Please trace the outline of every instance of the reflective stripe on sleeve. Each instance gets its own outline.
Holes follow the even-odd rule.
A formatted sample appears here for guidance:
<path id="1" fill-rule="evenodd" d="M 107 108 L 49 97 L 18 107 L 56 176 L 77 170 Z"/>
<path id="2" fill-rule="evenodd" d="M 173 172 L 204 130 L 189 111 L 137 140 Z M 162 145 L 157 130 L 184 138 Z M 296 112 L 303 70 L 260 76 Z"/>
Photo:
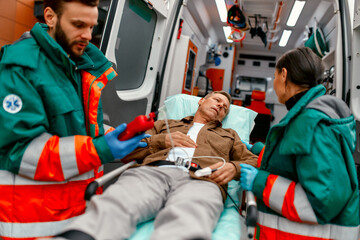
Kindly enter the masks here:
<path id="1" fill-rule="evenodd" d="M 75 148 L 75 139 L 74 135 L 69 137 L 64 137 L 60 138 L 59 145 L 59 150 L 60 158 L 62 169 L 64 176 L 65 179 L 71 178 L 71 177 L 79 175 L 79 172 L 76 159 Z"/>
<path id="2" fill-rule="evenodd" d="M 35 174 L 40 157 L 47 142 L 47 141 L 53 136 L 47 133 L 44 133 L 39 136 L 31 141 L 31 142 L 26 149 L 21 161 L 20 169 L 19 170 L 19 174 L 29 177 L 33 179 L 34 179 Z"/>
<path id="3" fill-rule="evenodd" d="M 91 137 L 85 136 L 76 135 L 75 138 L 75 147 L 76 155 L 78 170 L 80 174 L 96 168 L 102 165 Z"/>
<path id="4" fill-rule="evenodd" d="M 296 209 L 299 209 L 298 214 L 298 215 L 302 222 L 311 223 L 317 223 L 317 219 L 312 207 L 308 199 L 304 190 L 300 184 L 296 184 L 295 191 L 294 206 L 295 204 Z"/>
<path id="5" fill-rule="evenodd" d="M 358 226 L 354 227 L 342 226 L 331 224 L 321 225 L 317 224 L 313 224 L 299 223 L 291 221 L 283 217 L 278 216 L 261 212 L 259 212 L 258 219 L 258 223 L 260 226 L 260 239 L 266 239 L 267 231 L 272 232 L 268 235 L 274 236 L 274 235 L 283 239 L 289 239 L 298 240 L 309 239 L 307 237 L 311 237 L 312 240 L 318 240 L 335 239 L 358 240 L 358 238 L 360 227 Z"/>
<path id="6" fill-rule="evenodd" d="M 0 233 L 2 237 L 23 238 L 40 237 L 44 237 L 51 236 L 56 234 L 68 224 L 76 218 L 72 218 L 61 221 L 50 222 L 32 223 L 14 223 L 0 222 L 0 229 L 1 229 Z"/>
<path id="7" fill-rule="evenodd" d="M 311 223 L 317 223 L 317 219 L 315 214 L 309 201 L 307 198 L 306 194 L 301 185 L 282 177 L 278 176 L 272 185 L 271 190 L 269 197 L 269 207 L 278 213 L 282 215 L 292 221 Z"/>
<path id="8" fill-rule="evenodd" d="M 282 209 L 284 201 L 285 195 L 290 185 L 291 181 L 287 179 L 280 177 L 278 177 L 274 183 L 270 194 L 269 203 L 270 208 L 271 208 L 282 215 Z"/>
<path id="9" fill-rule="evenodd" d="M 35 180 L 44 181 L 63 181 L 87 172 L 100 166 L 101 165 L 101 161 L 97 153 L 91 137 L 79 135 L 59 138 L 58 136 L 52 136 L 46 133 L 44 133 L 33 140 L 27 148 L 23 156 L 19 171 L 19 175 L 25 176 Z"/>
<path id="10" fill-rule="evenodd" d="M 270 174 L 267 179 L 266 185 L 265 188 L 263 192 L 263 200 L 265 205 L 269 207 L 269 202 L 270 196 L 272 189 L 273 186 L 278 176 L 276 175 Z"/>
<path id="11" fill-rule="evenodd" d="M 291 221 L 302 222 L 302 221 L 299 216 L 295 204 L 294 206 L 295 190 L 295 186 L 296 186 L 295 182 L 291 182 L 287 190 L 285 195 L 283 204 L 282 209 L 282 215 L 284 216 Z"/>

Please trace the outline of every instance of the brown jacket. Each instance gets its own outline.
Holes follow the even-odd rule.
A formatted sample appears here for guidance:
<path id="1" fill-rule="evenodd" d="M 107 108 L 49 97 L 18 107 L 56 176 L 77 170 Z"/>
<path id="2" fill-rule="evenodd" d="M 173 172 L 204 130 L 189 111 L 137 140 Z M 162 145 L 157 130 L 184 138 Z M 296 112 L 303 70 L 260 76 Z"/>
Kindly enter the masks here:
<path id="1" fill-rule="evenodd" d="M 237 133 L 232 129 L 228 129 L 222 128 L 221 122 L 217 121 L 213 121 L 206 124 L 200 131 L 197 137 L 197 147 L 194 153 L 194 156 L 218 156 L 223 158 L 227 161 L 235 165 L 237 173 L 234 178 L 235 180 L 239 180 L 240 176 L 240 163 L 245 163 L 256 167 L 257 160 L 257 156 L 251 153 L 241 141 Z M 142 165 L 146 165 L 153 161 L 162 160 L 166 160 L 170 149 L 165 147 L 165 137 L 167 133 L 166 125 L 164 120 L 159 120 L 155 122 L 154 128 L 153 128 L 145 132 L 153 136 L 145 140 L 149 145 L 145 148 L 139 148 L 125 158 L 124 161 L 129 160 L 137 160 Z M 189 116 L 180 120 L 168 120 L 170 132 L 178 131 L 186 134 L 193 125 L 193 117 Z M 192 162 L 198 163 L 203 168 L 204 168 L 223 160 L 212 158 L 205 158 L 193 158 Z M 190 174 L 193 178 L 204 180 L 209 180 L 207 177 L 196 177 L 192 171 Z M 225 199 L 226 195 L 222 188 L 219 186 Z"/>

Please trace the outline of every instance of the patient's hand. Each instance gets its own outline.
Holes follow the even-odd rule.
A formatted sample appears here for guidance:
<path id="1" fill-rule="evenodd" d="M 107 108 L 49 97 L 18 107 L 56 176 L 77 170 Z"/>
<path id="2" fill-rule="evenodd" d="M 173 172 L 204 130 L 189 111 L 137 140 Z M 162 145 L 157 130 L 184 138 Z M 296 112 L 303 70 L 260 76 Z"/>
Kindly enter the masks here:
<path id="1" fill-rule="evenodd" d="M 231 163 L 226 163 L 224 167 L 212 173 L 209 177 L 210 179 L 214 181 L 218 184 L 222 185 L 226 184 L 233 179 L 233 178 L 236 174 L 236 167 Z M 219 162 L 208 167 L 212 168 L 210 169 L 215 169 L 221 167 L 223 164 L 223 162 Z"/>
<path id="2" fill-rule="evenodd" d="M 174 147 L 181 147 L 192 148 L 196 148 L 197 146 L 197 144 L 187 135 L 178 131 L 171 133 L 171 136 L 173 141 Z M 172 147 L 170 139 L 169 134 L 166 134 L 165 140 L 165 144 L 166 148 L 168 148 Z"/>

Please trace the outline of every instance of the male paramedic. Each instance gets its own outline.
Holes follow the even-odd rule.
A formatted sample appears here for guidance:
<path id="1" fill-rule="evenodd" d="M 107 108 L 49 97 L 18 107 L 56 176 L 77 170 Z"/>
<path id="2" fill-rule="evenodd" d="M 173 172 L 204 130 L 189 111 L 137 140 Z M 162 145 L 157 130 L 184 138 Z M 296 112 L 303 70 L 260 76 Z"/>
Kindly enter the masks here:
<path id="1" fill-rule="evenodd" d="M 223 209 L 223 202 L 226 197 L 226 186 L 229 181 L 240 177 L 240 163 L 246 163 L 255 166 L 257 161 L 257 156 L 248 151 L 234 130 L 221 128 L 221 120 L 228 114 L 231 96 L 225 92 L 212 92 L 200 100 L 198 109 L 194 117 L 187 117 L 180 120 L 169 120 L 168 125 L 171 137 L 168 133 L 166 122 L 162 120 L 156 121 L 153 129 L 146 132 L 152 136 L 144 140 L 148 143 L 147 148 L 139 148 L 125 159 L 135 159 L 143 164 L 139 167 L 128 169 L 121 175 L 117 182 L 108 188 L 102 196 L 93 196 L 85 214 L 81 216 L 66 228 L 56 239 L 113 240 L 128 239 L 135 230 L 137 223 L 155 218 L 154 231 L 150 239 L 211 239 L 213 230 Z M 205 176 L 196 171 L 196 164 L 201 167 Z M 192 165 L 188 163 L 190 158 L 194 168 L 187 169 Z M 208 167 L 213 171 L 207 171 Z"/>
<path id="2" fill-rule="evenodd" d="M 117 140 L 116 135 L 123 131 L 126 126 L 121 125 L 109 134 L 104 135 L 100 97 L 102 88 L 116 75 L 111 64 L 95 46 L 89 43 L 93 27 L 97 24 L 98 12 L 98 0 L 44 0 L 44 16 L 46 24 L 35 24 L 31 31 L 26 33 L 16 42 L 1 49 L 0 60 L 0 98 L 1 102 L 0 119 L 1 130 L 0 147 L 0 239 L 30 239 L 41 236 L 51 236 L 58 232 L 68 223 L 85 211 L 84 190 L 89 182 L 102 173 L 102 164 L 112 161 L 116 158 L 122 158 L 136 148 L 145 144 L 140 142 L 144 135 L 122 142 Z"/>

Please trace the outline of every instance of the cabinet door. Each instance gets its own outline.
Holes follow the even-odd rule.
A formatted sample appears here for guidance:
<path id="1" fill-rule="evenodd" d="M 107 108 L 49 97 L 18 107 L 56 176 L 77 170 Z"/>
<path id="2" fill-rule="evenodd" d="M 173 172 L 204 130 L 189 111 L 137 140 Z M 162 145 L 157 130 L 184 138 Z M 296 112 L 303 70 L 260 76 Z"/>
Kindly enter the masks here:
<path id="1" fill-rule="evenodd" d="M 188 48 L 187 53 L 185 69 L 184 77 L 183 82 L 182 93 L 189 94 L 193 93 L 192 92 L 194 80 L 195 71 L 197 52 L 197 48 L 191 40 L 189 40 Z"/>
<path id="2" fill-rule="evenodd" d="M 224 69 L 220 69 L 210 68 L 206 70 L 206 75 L 209 79 L 211 81 L 211 85 L 213 89 L 213 91 L 219 91 L 223 90 L 223 86 L 224 74 L 225 70 Z"/>

